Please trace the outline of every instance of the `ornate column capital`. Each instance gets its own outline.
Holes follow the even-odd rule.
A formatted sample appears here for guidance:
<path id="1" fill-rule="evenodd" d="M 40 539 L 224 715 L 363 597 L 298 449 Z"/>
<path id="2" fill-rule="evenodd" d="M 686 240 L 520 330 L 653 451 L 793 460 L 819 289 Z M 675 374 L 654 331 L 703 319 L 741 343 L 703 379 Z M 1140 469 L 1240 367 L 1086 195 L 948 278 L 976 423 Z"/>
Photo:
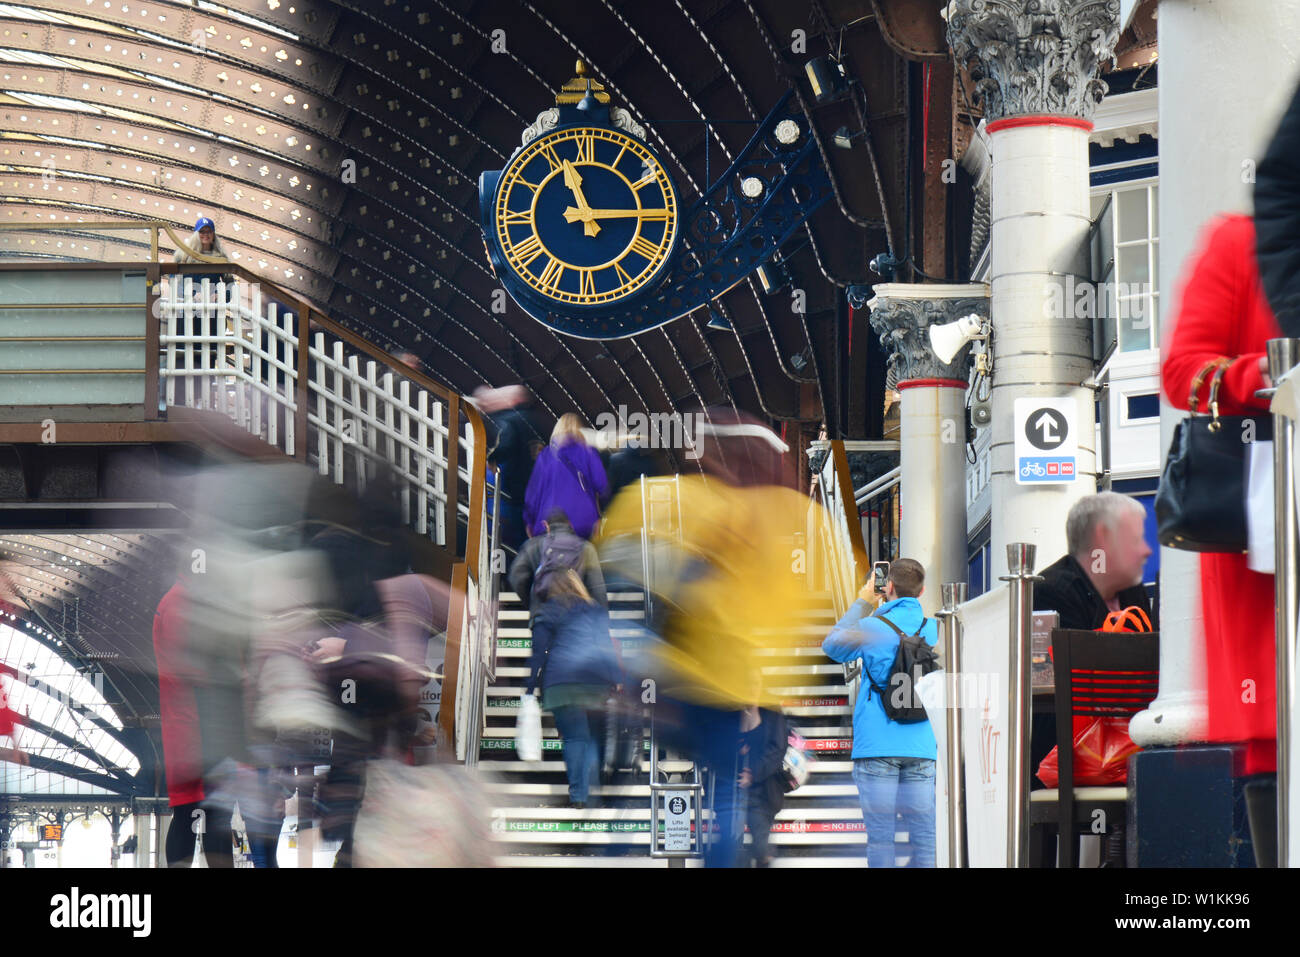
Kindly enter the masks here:
<path id="1" fill-rule="evenodd" d="M 953 0 L 948 19 L 948 40 L 959 68 L 965 67 L 976 84 L 972 95 L 983 101 L 988 122 L 1025 114 L 1056 114 L 1088 120 L 1109 89 L 1098 76 L 1101 62 L 1112 57 L 1120 31 L 1120 0 Z"/>
<path id="2" fill-rule="evenodd" d="M 942 378 L 967 382 L 970 347 L 965 345 L 951 363 L 941 363 L 931 348 L 928 329 L 931 325 L 949 323 L 972 313 L 986 319 L 989 314 L 988 286 L 981 284 L 913 284 L 890 283 L 875 285 L 873 299 L 869 302 L 871 326 L 890 355 L 888 359 L 889 378 L 893 381 Z"/>

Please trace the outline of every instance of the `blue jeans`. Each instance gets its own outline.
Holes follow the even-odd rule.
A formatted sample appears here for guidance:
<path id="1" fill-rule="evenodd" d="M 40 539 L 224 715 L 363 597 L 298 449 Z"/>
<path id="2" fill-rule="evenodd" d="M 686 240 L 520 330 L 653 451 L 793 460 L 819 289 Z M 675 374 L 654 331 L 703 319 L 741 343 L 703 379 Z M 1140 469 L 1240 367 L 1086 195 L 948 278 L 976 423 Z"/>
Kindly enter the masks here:
<path id="1" fill-rule="evenodd" d="M 588 803 L 590 788 L 596 779 L 599 756 L 599 747 L 593 736 L 591 723 L 587 709 L 576 706 L 561 706 L 552 709 L 557 729 L 563 741 L 563 755 L 569 787 L 570 800 L 575 803 Z"/>
<path id="2" fill-rule="evenodd" d="M 858 788 L 864 824 L 868 836 L 867 855 L 869 868 L 896 867 L 895 835 L 898 816 L 909 837 L 910 858 L 909 867 L 935 867 L 935 760 L 919 758 L 868 758 L 854 760 L 852 774 Z"/>

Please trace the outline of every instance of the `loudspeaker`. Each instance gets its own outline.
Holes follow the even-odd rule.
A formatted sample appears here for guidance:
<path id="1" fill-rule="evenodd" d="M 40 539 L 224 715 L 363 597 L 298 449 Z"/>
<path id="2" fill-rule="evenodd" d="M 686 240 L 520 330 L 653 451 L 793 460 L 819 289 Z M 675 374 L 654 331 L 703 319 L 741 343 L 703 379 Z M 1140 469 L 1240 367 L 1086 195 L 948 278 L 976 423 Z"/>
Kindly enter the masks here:
<path id="1" fill-rule="evenodd" d="M 986 426 L 990 424 L 992 420 L 991 402 L 987 401 L 978 401 L 971 404 L 971 421 L 977 428 Z"/>
<path id="2" fill-rule="evenodd" d="M 929 336 L 931 345 L 940 361 L 946 364 L 951 362 L 964 345 L 980 335 L 981 321 L 977 315 L 971 314 L 953 322 L 929 327 Z"/>

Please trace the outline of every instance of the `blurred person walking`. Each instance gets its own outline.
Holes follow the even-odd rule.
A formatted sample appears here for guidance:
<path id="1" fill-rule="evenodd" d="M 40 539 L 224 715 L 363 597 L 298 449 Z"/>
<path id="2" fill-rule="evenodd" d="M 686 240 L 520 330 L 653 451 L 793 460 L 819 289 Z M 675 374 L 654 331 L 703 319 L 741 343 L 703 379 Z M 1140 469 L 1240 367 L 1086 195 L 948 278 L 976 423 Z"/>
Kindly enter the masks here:
<path id="1" fill-rule="evenodd" d="M 1254 197 L 1254 222 L 1257 235 L 1256 257 L 1264 291 L 1280 332 L 1288 337 L 1300 337 L 1300 86 L 1298 86 L 1265 154 L 1258 166 Z"/>
<path id="2" fill-rule="evenodd" d="M 779 646 L 797 626 L 797 613 L 808 590 L 806 574 L 792 542 L 811 527 L 818 536 L 826 530 L 825 514 L 808 497 L 789 487 L 785 442 L 756 420 L 729 408 L 711 410 L 694 441 L 703 475 L 682 475 L 676 484 L 681 526 L 668 532 L 655 531 L 650 543 L 656 567 L 656 631 L 662 639 L 654 649 L 656 721 L 665 741 L 711 771 L 708 795 L 718 828 L 704 852 L 707 867 L 731 867 L 738 861 L 746 810 L 739 783 L 743 769 L 741 712 L 755 704 L 776 709 L 781 701 L 760 683 L 764 652 Z M 645 587 L 641 562 L 642 506 L 638 496 L 624 495 L 611 504 L 598 545 L 623 576 Z"/>
<path id="3" fill-rule="evenodd" d="M 543 519 L 557 508 L 564 512 L 576 534 L 585 539 L 591 539 L 600 518 L 602 501 L 608 499 L 609 490 L 608 481 L 598 453 L 586 441 L 583 435 L 581 419 L 574 413 L 567 413 L 559 418 L 553 430 L 550 443 L 538 455 L 525 493 L 524 520 L 527 533 L 532 537 L 543 531 Z"/>
<path id="4" fill-rule="evenodd" d="M 886 711 L 884 694 L 894 694 L 890 678 L 903 636 L 921 635 L 931 647 L 937 642 L 937 624 L 924 616 L 919 599 L 924 590 L 924 570 L 919 562 L 901 557 L 891 564 L 885 592 L 886 601 L 871 615 L 869 606 L 875 595 L 874 581 L 869 580 L 854 603 L 821 644 L 826 656 L 840 663 L 861 659 L 864 682 L 855 704 L 852 760 L 868 840 L 867 853 L 869 868 L 896 867 L 895 829 L 900 815 L 909 839 L 911 868 L 935 867 L 935 775 L 937 745 L 929 719 L 905 723 L 893 720 Z"/>
<path id="5" fill-rule="evenodd" d="M 0 761 L 9 761 L 19 765 L 29 764 L 26 753 L 21 748 L 18 735 L 18 729 L 21 719 L 18 713 L 9 708 L 5 693 L 5 676 L 20 677 L 17 671 L 0 661 L 0 737 L 9 737 L 12 747 L 0 747 Z"/>
<path id="6" fill-rule="evenodd" d="M 528 610 L 531 625 L 541 604 L 538 594 L 544 587 L 546 579 L 560 571 L 571 570 L 577 572 L 590 596 L 602 607 L 607 606 L 607 595 L 598 553 L 593 545 L 575 533 L 564 511 L 557 508 L 551 511 L 538 534 L 527 540 L 512 563 L 507 576 L 511 587 Z"/>
<path id="7" fill-rule="evenodd" d="M 1188 409 L 1193 380 L 1203 377 L 1199 400 L 1207 404 L 1213 366 L 1225 365 L 1217 397 L 1219 415 L 1267 415 L 1270 401 L 1254 394 L 1268 385 L 1266 342 L 1282 335 L 1265 295 L 1255 254 L 1255 227 L 1251 217 L 1236 214 L 1216 217 L 1204 229 L 1180 281 L 1178 299 L 1172 307 L 1173 332 L 1166 345 L 1162 368 L 1162 387 L 1168 401 L 1176 408 Z M 1275 597 L 1273 576 L 1249 569 L 1246 554 L 1202 552 L 1200 559 L 1208 708 L 1205 741 L 1243 744 L 1239 773 L 1251 785 L 1274 786 L 1276 765 Z M 1253 681 L 1255 696 L 1243 696 L 1241 683 L 1247 676 Z"/>
<path id="8" fill-rule="evenodd" d="M 190 614 L 184 579 L 179 579 L 163 597 L 155 612 L 152 635 L 158 670 L 161 727 L 168 800 L 173 816 L 166 836 L 165 851 L 168 867 L 189 867 L 193 859 L 196 833 L 201 835 L 204 856 L 210 868 L 233 868 L 231 817 L 230 810 L 205 801 L 203 752 L 195 687 L 202 682 L 202 674 L 187 642 Z"/>
<path id="9" fill-rule="evenodd" d="M 605 716 L 605 702 L 612 688 L 621 692 L 623 676 L 610 635 L 608 613 L 591 595 L 574 569 L 564 569 L 547 578 L 536 596 L 540 603 L 532 627 L 532 652 L 525 696 L 542 687 L 542 707 L 552 712 L 561 738 L 571 807 L 581 809 L 591 803 L 591 789 L 597 779 Z"/>
<path id="10" fill-rule="evenodd" d="M 788 726 L 784 715 L 779 711 L 754 705 L 742 712 L 741 731 L 743 766 L 738 783 L 746 797 L 746 819 L 752 842 L 749 856 L 754 866 L 763 868 L 771 866 L 770 833 L 776 816 L 783 806 L 786 790 L 782 767 L 788 744 Z"/>
<path id="11" fill-rule="evenodd" d="M 547 443 L 543 433 L 536 423 L 530 392 L 520 384 L 491 389 L 483 385 L 473 393 L 474 402 L 497 434 L 488 455 L 488 462 L 499 469 L 494 493 L 501 493 L 499 508 L 500 534 L 499 540 L 502 546 L 513 551 L 520 549 L 527 537 L 524 521 L 524 501 L 536 458 Z"/>

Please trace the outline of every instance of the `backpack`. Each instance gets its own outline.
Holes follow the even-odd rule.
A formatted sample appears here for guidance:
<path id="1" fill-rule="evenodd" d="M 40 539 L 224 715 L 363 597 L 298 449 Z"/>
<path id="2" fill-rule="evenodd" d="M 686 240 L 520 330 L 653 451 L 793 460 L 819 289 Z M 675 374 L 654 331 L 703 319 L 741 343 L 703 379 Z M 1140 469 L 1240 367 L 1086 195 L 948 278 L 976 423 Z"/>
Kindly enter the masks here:
<path id="1" fill-rule="evenodd" d="M 584 553 L 587 542 L 571 531 L 559 531 L 546 533 L 538 567 L 534 575 L 530 593 L 530 608 L 536 609 L 538 601 L 545 600 L 550 581 L 555 574 L 567 570 L 572 570 L 581 574 Z"/>
<path id="2" fill-rule="evenodd" d="M 914 636 L 906 636 L 895 623 L 880 615 L 875 615 L 876 619 L 887 625 L 899 635 L 900 644 L 887 678 L 888 693 L 876 684 L 867 669 L 862 669 L 870 685 L 879 697 L 887 718 L 900 724 L 917 723 L 928 719 L 925 709 L 915 694 L 915 687 L 923 676 L 939 669 L 937 654 L 921 635 L 929 619 L 924 619 Z"/>

